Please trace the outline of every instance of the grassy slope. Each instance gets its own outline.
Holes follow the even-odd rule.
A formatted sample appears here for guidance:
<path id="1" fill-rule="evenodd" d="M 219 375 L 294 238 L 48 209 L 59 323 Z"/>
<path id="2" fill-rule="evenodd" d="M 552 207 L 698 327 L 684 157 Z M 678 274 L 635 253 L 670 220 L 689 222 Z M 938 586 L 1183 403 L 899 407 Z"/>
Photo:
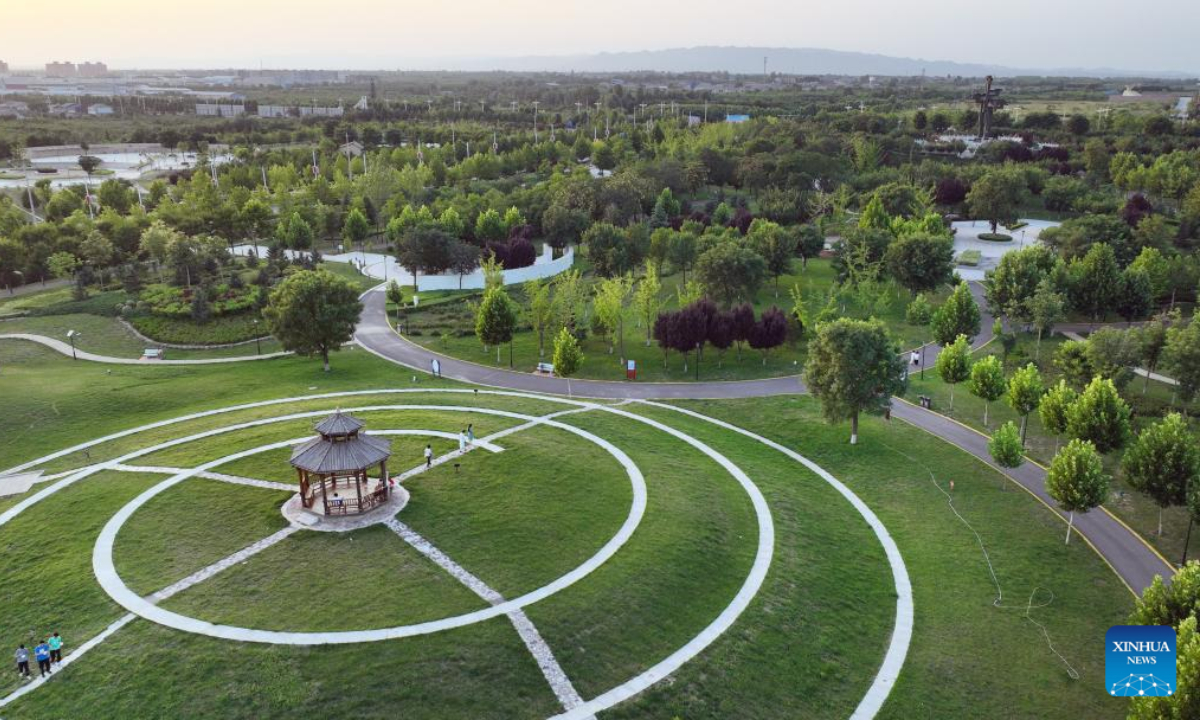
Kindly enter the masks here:
<path id="1" fill-rule="evenodd" d="M 473 333 L 473 319 L 461 303 L 444 303 L 432 308 L 413 313 L 410 319 L 411 328 L 422 333 L 409 338 L 435 351 L 490 366 L 509 368 L 508 348 L 503 348 L 498 363 L 494 348 L 486 353 Z M 764 366 L 760 352 L 744 348 L 740 361 L 735 349 L 731 348 L 720 363 L 713 348 L 706 350 L 700 373 L 701 380 L 734 380 L 799 373 L 805 358 L 805 341 L 786 344 L 770 353 Z M 792 305 L 789 289 L 798 282 L 803 288 L 812 318 L 823 307 L 835 276 L 829 260 L 813 260 L 804 271 L 798 262 L 794 263 L 794 273 L 780 277 L 778 299 L 772 282 L 765 283 L 752 301 L 757 314 L 774 304 L 789 312 Z M 689 360 L 687 373 L 679 353 L 671 353 L 664 368 L 662 353 L 654 342 L 647 348 L 645 324 L 630 316 L 625 325 L 625 353 L 638 364 L 639 379 L 647 381 L 683 381 L 695 379 L 695 365 Z M 620 380 L 626 376 L 618 354 L 609 354 L 608 339 L 590 336 L 581 343 L 586 358 L 577 376 L 584 378 Z M 893 292 L 891 306 L 876 314 L 886 320 L 904 347 L 916 346 L 928 340 L 925 329 L 906 325 L 903 320 L 909 296 L 905 291 Z M 530 372 L 540 359 L 548 362 L 552 353 L 552 333 L 547 336 L 546 357 L 539 359 L 536 334 L 526 329 L 515 336 L 513 346 L 513 368 Z M 677 308 L 676 293 L 683 276 L 676 274 L 663 278 L 660 299 L 663 309 Z M 518 288 L 509 288 L 515 298 L 526 307 L 524 296 Z M 848 308 L 848 314 L 858 313 L 852 303 Z"/>
<path id="2" fill-rule="evenodd" d="M 1105 459 L 1111 472 L 1115 472 L 1112 495 L 1105 506 L 1133 528 L 1172 561 L 1181 559 L 1188 526 L 1188 517 L 1185 507 L 1168 508 L 1163 514 L 1163 536 L 1157 535 L 1158 507 L 1147 497 L 1133 490 L 1117 472 L 1120 451 Z M 916 375 L 911 376 L 907 398 L 914 403 L 920 395 L 933 397 L 935 410 L 982 432 L 990 433 L 1006 420 L 1020 423 L 1020 419 L 1003 398 L 990 404 L 988 426 L 983 425 L 984 402 L 971 395 L 964 383 L 953 388 L 953 407 L 949 406 L 951 387 L 939 380 L 936 371 L 927 369 L 924 381 Z M 1134 378 L 1122 392 L 1135 409 L 1135 426 L 1142 426 L 1158 418 L 1171 407 L 1172 389 L 1161 383 L 1151 382 L 1146 386 L 1142 378 Z M 1029 417 L 1027 432 L 1028 455 L 1044 465 L 1048 465 L 1062 441 L 1044 429 L 1036 412 Z M 1064 341 L 1059 337 L 1042 342 L 1040 365 L 1047 388 L 1057 383 L 1059 376 L 1051 361 L 1054 351 Z M 1007 374 L 1011 376 L 1013 368 L 1032 360 L 1034 350 L 1031 342 L 1023 338 L 1010 362 Z M 1195 557 L 1200 551 L 1200 533 L 1193 533 L 1188 557 Z M 986 354 L 1000 355 L 1002 350 L 996 342 L 975 354 L 976 359 Z M 1195 418 L 1197 407 L 1189 408 L 1189 415 Z"/>

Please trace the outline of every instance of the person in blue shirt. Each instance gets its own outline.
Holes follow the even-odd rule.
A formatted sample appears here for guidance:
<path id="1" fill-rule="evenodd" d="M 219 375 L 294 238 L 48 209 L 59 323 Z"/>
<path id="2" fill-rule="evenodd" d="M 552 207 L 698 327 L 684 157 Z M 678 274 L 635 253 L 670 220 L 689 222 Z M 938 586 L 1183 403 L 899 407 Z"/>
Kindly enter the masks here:
<path id="1" fill-rule="evenodd" d="M 50 663 L 51 652 L 46 640 L 42 640 L 34 649 L 34 654 L 39 666 L 41 676 L 44 677 L 51 672 L 51 661 Z"/>

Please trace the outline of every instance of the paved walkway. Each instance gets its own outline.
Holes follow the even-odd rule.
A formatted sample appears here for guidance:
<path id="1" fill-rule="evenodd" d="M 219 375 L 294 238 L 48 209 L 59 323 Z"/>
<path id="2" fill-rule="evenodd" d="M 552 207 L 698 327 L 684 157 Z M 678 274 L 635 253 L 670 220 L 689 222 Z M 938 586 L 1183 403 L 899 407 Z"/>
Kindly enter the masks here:
<path id="1" fill-rule="evenodd" d="M 1132 368 L 1133 373 L 1141 377 L 1146 378 L 1172 386 L 1178 386 L 1178 381 L 1173 378 L 1153 372 L 1141 367 Z M 1086 341 L 1086 338 L 1077 330 L 1063 328 L 1061 332 L 1064 336 L 1071 340 L 1078 341 Z"/>
<path id="2" fill-rule="evenodd" d="M 799 376 L 726 382 L 650 383 L 563 379 L 497 369 L 437 354 L 396 334 L 387 322 L 384 292 L 374 290 L 363 295 L 364 312 L 354 337 L 364 349 L 392 362 L 429 373 L 432 359 L 439 358 L 443 377 L 481 385 L 534 392 L 603 399 L 730 399 L 802 393 L 805 389 Z M 1176 569 L 1143 539 L 1106 510 L 1102 509 L 1076 517 L 1075 527 L 1132 591 L 1139 594 L 1158 574 L 1169 579 Z M 892 416 L 925 430 L 992 465 L 986 437 L 947 417 L 900 400 L 894 404 Z M 1045 469 L 1029 462 L 1013 470 L 1000 470 L 1043 502 L 1065 520 L 1045 491 Z M 977 349 L 992 340 L 992 315 L 984 309 L 981 319 L 981 331 L 974 344 Z M 935 343 L 924 347 L 922 367 L 932 369 L 940 349 Z M 986 308 L 983 286 L 973 282 L 969 287 L 981 308 Z M 909 366 L 913 373 L 921 368 Z"/>
<path id="3" fill-rule="evenodd" d="M 146 360 L 139 358 L 120 358 L 96 354 L 72 348 L 68 343 L 41 335 L 25 333 L 0 333 L 0 340 L 8 339 L 35 342 L 69 357 L 76 357 L 80 360 L 113 364 L 138 365 L 198 365 L 227 363 L 263 360 L 292 354 L 284 351 L 266 354 L 202 359 L 174 359 Z"/>

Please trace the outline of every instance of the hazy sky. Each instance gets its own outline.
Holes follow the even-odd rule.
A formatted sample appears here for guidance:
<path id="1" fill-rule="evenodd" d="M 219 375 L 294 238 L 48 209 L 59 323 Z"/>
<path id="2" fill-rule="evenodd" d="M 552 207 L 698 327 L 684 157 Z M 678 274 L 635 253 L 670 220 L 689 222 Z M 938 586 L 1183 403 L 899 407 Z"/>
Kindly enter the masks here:
<path id="1" fill-rule="evenodd" d="M 40 67 L 46 60 L 103 60 L 113 67 L 280 67 L 388 69 L 431 65 L 431 58 L 570 54 L 712 45 L 748 45 L 831 48 L 929 59 L 1002 64 L 1019 67 L 1107 67 L 1200 73 L 1200 0 L 1004 0 L 722 0 L 345 0 L 317 3 L 304 0 L 55 0 L 0 0 L 0 58 L 14 67 Z"/>

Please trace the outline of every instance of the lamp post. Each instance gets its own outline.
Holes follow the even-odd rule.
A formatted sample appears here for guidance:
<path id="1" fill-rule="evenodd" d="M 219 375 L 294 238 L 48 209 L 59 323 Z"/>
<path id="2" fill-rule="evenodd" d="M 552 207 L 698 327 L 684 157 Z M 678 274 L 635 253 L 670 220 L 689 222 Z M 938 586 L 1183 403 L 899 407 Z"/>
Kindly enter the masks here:
<path id="1" fill-rule="evenodd" d="M 256 346 L 256 354 L 261 355 L 261 348 L 260 335 L 258 329 L 259 323 L 259 319 L 254 319 L 253 322 L 255 338 Z"/>
<path id="2" fill-rule="evenodd" d="M 72 351 L 72 356 L 74 360 L 77 360 L 76 348 L 75 343 L 75 338 L 82 334 L 73 330 L 68 330 L 67 335 L 71 345 Z"/>

